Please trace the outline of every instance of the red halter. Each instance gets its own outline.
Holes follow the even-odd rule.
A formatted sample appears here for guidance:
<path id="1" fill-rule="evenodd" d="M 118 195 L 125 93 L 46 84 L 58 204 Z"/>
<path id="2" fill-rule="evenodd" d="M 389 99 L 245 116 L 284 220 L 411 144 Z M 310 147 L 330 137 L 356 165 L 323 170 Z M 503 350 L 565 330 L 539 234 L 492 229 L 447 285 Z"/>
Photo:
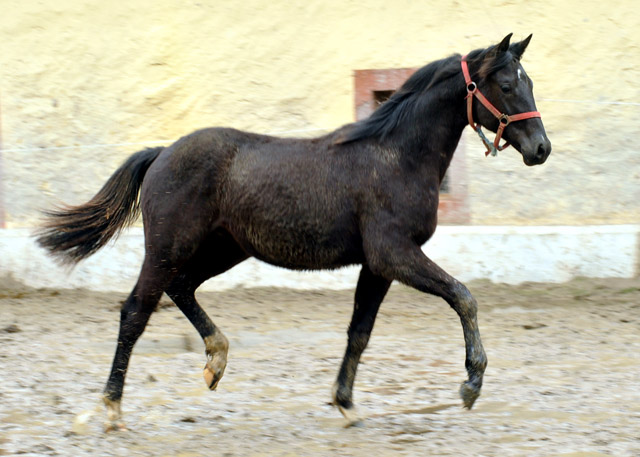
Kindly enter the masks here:
<path id="1" fill-rule="evenodd" d="M 490 103 L 482 93 L 478 89 L 476 83 L 471 80 L 466 60 L 466 56 L 463 56 L 461 62 L 462 69 L 465 80 L 467 91 L 467 113 L 469 124 L 478 134 L 485 145 L 487 149 L 485 156 L 491 154 L 495 156 L 497 152 L 503 150 L 509 146 L 508 141 L 502 146 L 499 145 L 504 129 L 512 122 L 542 116 L 538 111 L 527 112 L 513 115 L 509 115 L 502 113 Z M 492 144 L 483 133 L 479 124 L 475 124 L 473 120 L 472 111 L 473 98 L 474 94 L 478 99 L 499 121 L 499 126 L 497 131 L 495 140 Z"/>

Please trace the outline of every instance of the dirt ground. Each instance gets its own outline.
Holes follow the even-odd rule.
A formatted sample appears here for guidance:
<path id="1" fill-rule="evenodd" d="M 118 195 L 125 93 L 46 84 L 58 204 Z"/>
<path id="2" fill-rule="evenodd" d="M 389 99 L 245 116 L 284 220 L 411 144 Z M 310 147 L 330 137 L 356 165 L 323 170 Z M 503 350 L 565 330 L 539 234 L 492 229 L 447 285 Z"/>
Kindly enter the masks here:
<path id="1" fill-rule="evenodd" d="M 165 298 L 133 353 L 122 405 L 129 432 L 104 434 L 104 411 L 99 399 L 110 368 L 118 327 L 119 303 L 126 295 L 72 290 L 34 290 L 7 279 L 0 282 L 0 455 L 127 456 L 386 456 L 409 455 L 467 456 L 553 456 L 557 457 L 640 456 L 640 280 L 577 280 L 562 285 L 526 284 L 515 287 L 476 281 L 468 285 L 480 303 L 480 326 L 489 360 L 483 392 L 472 411 L 463 410 L 456 391 L 465 377 L 462 331 L 456 314 L 442 301 L 396 285 L 386 298 L 358 374 L 354 398 L 366 419 L 358 426 L 346 428 L 339 412 L 329 404 L 330 392 L 346 343 L 346 330 L 351 312 L 352 292 L 251 289 L 199 294 L 200 301 L 230 340 L 229 365 L 217 391 L 209 393 L 202 378 L 204 348 L 194 328 Z"/>

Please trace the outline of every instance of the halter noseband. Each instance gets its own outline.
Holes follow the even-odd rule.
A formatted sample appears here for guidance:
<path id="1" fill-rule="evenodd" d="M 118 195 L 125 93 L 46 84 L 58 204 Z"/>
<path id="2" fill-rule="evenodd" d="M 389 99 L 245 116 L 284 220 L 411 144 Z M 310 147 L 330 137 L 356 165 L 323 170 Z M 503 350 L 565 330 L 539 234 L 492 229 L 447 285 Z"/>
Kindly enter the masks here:
<path id="1" fill-rule="evenodd" d="M 499 144 L 501 137 L 506 126 L 513 122 L 537 117 L 541 118 L 541 114 L 537 111 L 532 111 L 513 115 L 509 115 L 502 113 L 492 104 L 487 99 L 478 89 L 477 84 L 471 79 L 466 59 L 467 55 L 461 58 L 461 64 L 467 90 L 467 113 L 469 124 L 473 130 L 477 132 L 487 149 L 485 156 L 490 155 L 496 156 L 497 152 L 503 150 L 509 146 L 508 142 L 501 146 Z M 473 96 L 475 96 L 482 104 L 488 110 L 498 119 L 499 125 L 495 140 L 492 144 L 482 131 L 480 124 L 474 123 L 472 112 Z"/>

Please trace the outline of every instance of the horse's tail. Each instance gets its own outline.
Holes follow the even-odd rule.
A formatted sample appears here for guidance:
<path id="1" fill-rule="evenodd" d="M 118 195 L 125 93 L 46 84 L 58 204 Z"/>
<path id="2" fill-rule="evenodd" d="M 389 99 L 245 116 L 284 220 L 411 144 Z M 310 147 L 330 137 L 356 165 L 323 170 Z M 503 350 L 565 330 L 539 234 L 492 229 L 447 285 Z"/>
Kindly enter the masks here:
<path id="1" fill-rule="evenodd" d="M 64 263 L 76 263 L 94 253 L 108 242 L 113 237 L 118 235 L 122 229 L 134 222 L 140 213 L 139 193 L 145 174 L 150 166 L 164 148 L 158 147 L 145 149 L 134 154 L 116 170 L 98 193 L 87 203 L 77 206 L 64 207 L 51 211 L 45 212 L 46 217 L 44 225 L 37 235 L 37 243 L 47 249 Z"/>

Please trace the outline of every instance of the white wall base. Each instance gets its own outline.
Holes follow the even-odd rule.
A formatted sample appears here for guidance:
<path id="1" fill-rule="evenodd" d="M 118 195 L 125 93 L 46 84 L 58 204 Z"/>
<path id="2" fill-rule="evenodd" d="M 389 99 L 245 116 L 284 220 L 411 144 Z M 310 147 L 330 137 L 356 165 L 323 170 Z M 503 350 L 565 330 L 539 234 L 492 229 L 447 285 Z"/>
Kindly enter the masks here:
<path id="1" fill-rule="evenodd" d="M 631 278 L 638 274 L 640 225 L 615 225 L 611 226 L 548 226 L 544 227 L 496 226 L 439 226 L 433 238 L 422 248 L 430 257 L 448 272 L 462 281 L 485 278 L 495 282 L 516 284 L 527 281 L 536 282 L 564 282 L 578 276 Z M 33 287 L 66 288 L 83 288 L 100 291 L 129 291 L 135 283 L 143 257 L 143 237 L 141 228 L 134 228 L 127 231 L 116 241 L 72 269 L 61 268 L 35 244 L 29 229 L 0 229 L 0 276 L 10 275 L 15 279 Z M 200 290 L 221 290 L 238 287 L 284 287 L 300 289 L 347 289 L 355 287 L 359 268 L 353 267 L 332 271 L 310 272 L 296 272 L 278 268 L 250 259 L 228 272 L 205 283 Z"/>

